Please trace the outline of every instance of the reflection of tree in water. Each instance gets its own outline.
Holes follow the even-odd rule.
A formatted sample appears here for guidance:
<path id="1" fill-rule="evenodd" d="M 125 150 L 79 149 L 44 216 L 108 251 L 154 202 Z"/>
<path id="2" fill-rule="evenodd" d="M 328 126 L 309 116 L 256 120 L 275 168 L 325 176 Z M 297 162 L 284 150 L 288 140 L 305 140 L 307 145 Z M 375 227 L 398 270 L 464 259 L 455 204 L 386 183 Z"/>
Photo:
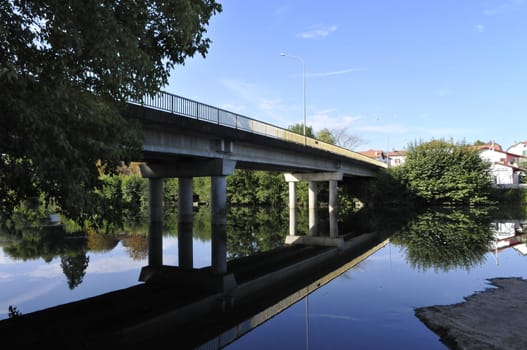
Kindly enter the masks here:
<path id="1" fill-rule="evenodd" d="M 283 210 L 273 210 L 273 208 L 257 207 L 231 207 L 227 221 L 228 251 L 229 258 L 248 256 L 255 253 L 267 251 L 279 247 L 283 244 L 288 227 L 288 217 L 284 217 Z"/>
<path id="2" fill-rule="evenodd" d="M 88 251 L 104 252 L 108 252 L 112 250 L 118 245 L 119 239 L 113 235 L 96 232 L 92 230 L 87 230 L 88 244 Z"/>
<path id="3" fill-rule="evenodd" d="M 89 257 L 84 254 L 79 254 L 77 255 L 69 255 L 61 257 L 61 266 L 65 275 L 68 280 L 68 285 L 70 289 L 73 289 L 82 283 L 89 261 Z"/>
<path id="4" fill-rule="evenodd" d="M 489 228 L 490 218 L 487 213 L 480 210 L 456 210 L 434 211 L 430 210 L 418 216 L 413 220 L 395 236 L 391 239 L 393 243 L 402 245 L 405 249 L 407 261 L 413 266 L 423 271 L 432 268 L 439 270 L 448 271 L 452 269 L 461 268 L 468 270 L 473 267 L 482 264 L 493 240 L 493 235 Z"/>
<path id="5" fill-rule="evenodd" d="M 134 234 L 126 237 L 122 239 L 122 244 L 127 250 L 130 257 L 134 260 L 145 260 L 148 256 L 148 238 L 146 234 L 142 235 L 138 234 Z"/>

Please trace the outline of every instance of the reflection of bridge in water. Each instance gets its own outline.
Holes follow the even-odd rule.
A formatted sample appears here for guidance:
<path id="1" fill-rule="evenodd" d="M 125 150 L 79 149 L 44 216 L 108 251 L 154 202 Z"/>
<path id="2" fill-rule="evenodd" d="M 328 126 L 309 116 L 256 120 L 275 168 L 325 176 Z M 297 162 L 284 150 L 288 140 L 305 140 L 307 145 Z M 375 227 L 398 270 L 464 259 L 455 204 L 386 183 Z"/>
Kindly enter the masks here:
<path id="1" fill-rule="evenodd" d="M 213 273 L 209 267 L 186 275 L 183 270 L 172 274 L 164 281 L 161 275 L 157 275 L 158 280 L 121 290 L 0 321 L 0 334 L 6 347 L 12 349 L 35 346 L 71 349 L 75 348 L 92 349 L 111 346 L 123 346 L 130 349 L 171 344 L 178 349 L 197 348 L 218 349 L 237 339 L 356 265 L 388 243 L 387 237 L 373 232 L 353 237 L 344 237 L 344 244 L 339 247 L 299 245 L 286 246 L 255 256 L 236 259 L 229 262 L 228 270 L 237 281 L 232 289 L 219 291 L 209 284 Z"/>
<path id="2" fill-rule="evenodd" d="M 214 338 L 199 346 L 199 348 L 208 349 L 218 349 L 223 347 L 234 341 L 278 314 L 302 299 L 307 297 L 310 293 L 330 282 L 358 264 L 363 261 L 378 250 L 382 248 L 388 243 L 388 238 L 373 246 L 365 252 L 353 258 L 348 262 L 344 264 L 327 274 L 317 279 L 310 282 L 309 285 L 305 286 L 270 306 L 252 316 L 225 330 Z M 310 312 L 306 308 L 306 313 Z M 309 314 L 305 315 L 308 319 Z"/>
<path id="3" fill-rule="evenodd" d="M 527 221 L 513 220 L 495 220 L 491 225 L 491 230 L 494 234 L 495 240 L 492 245 L 491 248 L 495 255 L 496 263 L 499 263 L 498 257 L 499 252 L 503 250 L 511 247 L 524 256 L 527 255 Z"/>

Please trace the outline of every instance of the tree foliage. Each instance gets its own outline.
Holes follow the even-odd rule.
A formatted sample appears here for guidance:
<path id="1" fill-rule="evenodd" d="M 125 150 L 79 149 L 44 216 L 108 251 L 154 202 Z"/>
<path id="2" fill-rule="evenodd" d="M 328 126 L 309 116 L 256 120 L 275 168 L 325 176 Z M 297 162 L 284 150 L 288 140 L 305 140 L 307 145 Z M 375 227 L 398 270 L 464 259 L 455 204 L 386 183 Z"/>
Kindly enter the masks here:
<path id="1" fill-rule="evenodd" d="M 287 198 L 288 189 L 287 184 L 284 179 L 283 174 L 275 172 L 247 170 L 237 169 L 233 175 L 227 178 L 227 195 L 231 204 L 238 205 L 255 205 L 281 207 L 285 205 Z"/>
<path id="2" fill-rule="evenodd" d="M 298 124 L 294 124 L 287 127 L 291 131 L 301 135 L 304 135 L 304 124 L 302 124 L 296 123 Z M 305 132 L 306 136 L 311 138 L 315 138 L 315 135 L 312 126 L 307 126 L 306 124 L 305 128 Z"/>
<path id="3" fill-rule="evenodd" d="M 335 139 L 331 132 L 326 128 L 323 129 L 317 132 L 316 138 L 321 141 L 330 144 L 335 144 Z"/>
<path id="4" fill-rule="evenodd" d="M 476 150 L 463 144 L 455 144 L 441 140 L 433 140 L 428 142 L 410 145 L 407 151 L 407 159 L 399 174 L 409 190 L 419 198 L 430 204 L 477 205 L 489 202 L 490 187 L 489 164 L 481 159 Z"/>
<path id="5" fill-rule="evenodd" d="M 92 197 L 94 189 L 101 188 L 99 177 L 101 168 L 108 173 L 113 173 L 119 163 L 140 160 L 141 136 L 138 126 L 120 116 L 119 109 L 127 100 L 155 94 L 167 82 L 171 68 L 197 53 L 206 56 L 211 41 L 204 36 L 210 17 L 223 10 L 214 0 L 177 1 L 142 0 L 134 1 L 71 0 L 67 2 L 56 0 L 40 1 L 0 0 L 0 143 L 0 210 L 7 214 L 22 200 L 44 193 L 47 199 L 54 198 L 67 216 L 81 220 L 93 207 Z"/>

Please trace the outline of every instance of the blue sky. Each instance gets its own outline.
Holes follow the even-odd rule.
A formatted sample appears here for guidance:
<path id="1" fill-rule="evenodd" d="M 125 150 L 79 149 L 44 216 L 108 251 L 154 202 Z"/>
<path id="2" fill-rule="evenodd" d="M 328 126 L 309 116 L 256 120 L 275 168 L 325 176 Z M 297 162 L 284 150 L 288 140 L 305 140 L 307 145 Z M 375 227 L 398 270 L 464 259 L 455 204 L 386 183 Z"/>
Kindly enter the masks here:
<path id="1" fill-rule="evenodd" d="M 224 11 L 214 16 L 209 24 L 207 35 L 212 41 L 207 57 L 196 56 L 172 71 L 166 91 L 286 128 L 290 125 L 303 122 L 302 63 L 296 58 L 279 56 L 281 52 L 301 58 L 306 65 L 306 113 L 307 125 L 318 131 L 324 128 L 342 130 L 362 140 L 354 149 L 358 151 L 370 149 L 402 150 L 410 143 L 435 139 L 452 139 L 456 142 L 494 141 L 506 148 L 527 138 L 527 0 L 328 0 L 324 1 L 276 0 L 219 0 Z"/>

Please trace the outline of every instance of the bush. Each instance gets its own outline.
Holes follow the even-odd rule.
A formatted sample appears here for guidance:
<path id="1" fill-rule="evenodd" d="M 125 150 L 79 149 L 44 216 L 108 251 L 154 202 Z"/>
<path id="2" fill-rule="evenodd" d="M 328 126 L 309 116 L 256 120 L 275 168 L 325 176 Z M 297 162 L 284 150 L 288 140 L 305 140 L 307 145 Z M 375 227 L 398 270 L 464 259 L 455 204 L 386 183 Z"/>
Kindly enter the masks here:
<path id="1" fill-rule="evenodd" d="M 489 173 L 490 164 L 482 160 L 476 150 L 463 144 L 456 145 L 445 141 L 433 140 L 429 142 L 411 145 L 408 150 L 406 162 L 401 169 L 401 175 L 409 190 L 416 195 L 419 199 L 427 204 L 436 205 L 480 205 L 490 203 L 490 192 L 491 186 Z"/>

